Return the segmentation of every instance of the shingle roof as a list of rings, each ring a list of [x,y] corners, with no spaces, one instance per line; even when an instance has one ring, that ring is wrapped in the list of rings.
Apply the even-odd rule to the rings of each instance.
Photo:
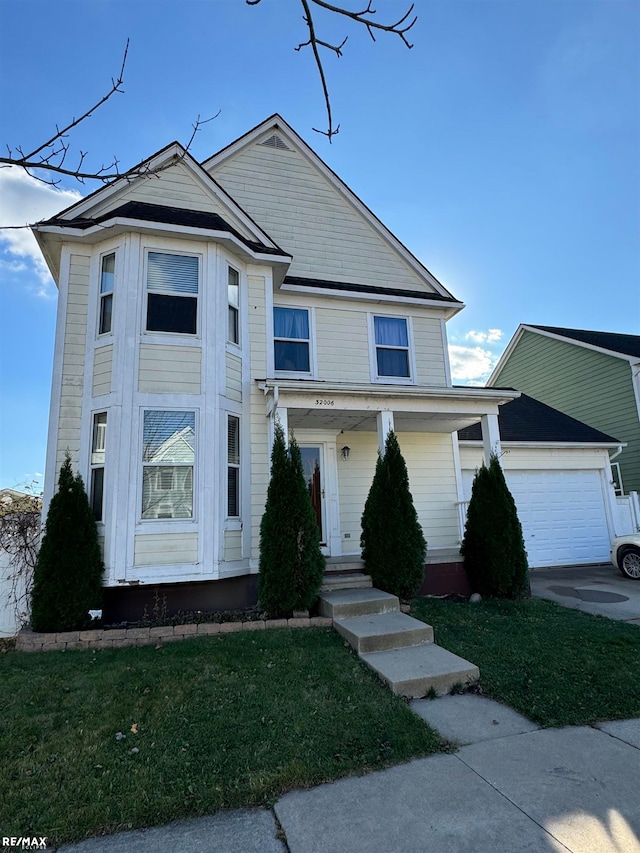
[[[349,283],[292,276],[285,276],[283,283],[304,286],[308,287],[385,295],[406,297],[447,302],[459,303],[453,296],[445,296],[439,293],[420,290],[401,289],[355,283]]]
[[[528,324],[533,328],[545,331],[578,341],[596,346],[629,356],[640,357],[640,336],[635,335],[574,329]]]
[[[618,443],[616,439],[593,428],[525,394],[499,407],[498,417],[501,440],[505,442],[550,442],[573,443]],[[478,441],[482,439],[481,425],[478,423],[458,431],[459,440]]]
[[[237,237],[245,245],[257,253],[276,255],[286,255],[282,250],[269,247],[261,243],[247,239],[216,213],[179,208],[134,201],[130,201],[96,218],[84,218],[80,217],[70,220],[55,218],[48,220],[42,224],[51,225],[56,225],[84,230],[95,225],[117,217],[206,229],[214,231],[224,231]]]

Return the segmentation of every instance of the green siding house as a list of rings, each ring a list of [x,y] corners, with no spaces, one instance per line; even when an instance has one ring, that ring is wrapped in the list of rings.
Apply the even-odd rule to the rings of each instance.
[[[619,463],[624,493],[640,490],[640,336],[522,324],[516,332],[491,376],[487,385],[498,387],[512,387],[589,425],[627,444],[615,460]]]

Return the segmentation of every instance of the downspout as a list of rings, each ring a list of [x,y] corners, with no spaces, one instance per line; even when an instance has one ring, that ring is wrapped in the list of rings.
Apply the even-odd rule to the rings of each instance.
[[[609,462],[611,462],[617,458],[621,453],[623,450],[623,446],[621,443],[616,450],[613,454],[613,455],[609,456]]]

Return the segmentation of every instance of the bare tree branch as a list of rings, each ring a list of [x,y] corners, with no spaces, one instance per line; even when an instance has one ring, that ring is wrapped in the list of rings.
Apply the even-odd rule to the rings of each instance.
[[[390,33],[398,36],[408,49],[414,46],[408,41],[406,33],[415,25],[417,18],[413,13],[415,3],[411,4],[405,13],[394,23],[383,23],[373,18],[376,13],[372,6],[372,0],[368,0],[367,7],[358,11],[352,11],[344,7],[321,0],[300,0],[304,13],[303,18],[309,33],[309,38],[295,47],[296,52],[307,46],[311,47],[323,90],[328,126],[326,132],[313,127],[313,130],[327,136],[330,142],[339,131],[339,125],[334,126],[333,121],[330,97],[321,55],[319,49],[321,47],[334,52],[338,58],[342,56],[342,49],[346,43],[348,36],[339,44],[333,44],[319,38],[311,12],[311,4],[334,14],[343,16],[364,26],[367,30],[372,40],[376,42],[375,31]],[[257,6],[263,0],[244,0],[248,6]]]
[[[62,128],[56,127],[56,132],[47,140],[28,153],[20,146],[16,146],[14,151],[7,145],[8,156],[0,156],[0,168],[15,166],[21,168],[33,178],[47,185],[58,186],[62,179],[55,180],[55,175],[66,176],[84,184],[86,180],[97,180],[103,183],[119,178],[123,178],[130,181],[140,177],[149,177],[157,174],[165,169],[167,165],[155,168],[145,165],[122,172],[119,167],[119,160],[115,155],[109,163],[92,170],[84,167],[88,152],[79,149],[78,161],[75,167],[65,165],[71,147],[67,140],[70,133],[82,123],[92,117],[94,113],[117,93],[123,93],[124,74],[130,43],[127,39],[118,78],[112,78],[110,90],[92,106]],[[192,127],[192,132],[184,151],[189,151],[196,135],[204,125],[219,115],[220,111],[209,119],[201,119],[199,114]]]

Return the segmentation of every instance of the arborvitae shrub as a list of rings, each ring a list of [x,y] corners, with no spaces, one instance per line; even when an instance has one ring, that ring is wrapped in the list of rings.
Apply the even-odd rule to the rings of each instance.
[[[524,597],[528,594],[528,565],[523,535],[514,500],[507,486],[502,468],[496,456],[492,454],[488,468],[484,465],[478,470],[474,479],[461,551],[465,559],[465,568],[472,590],[485,596],[514,599]]]
[[[99,546],[97,529],[80,474],[73,475],[70,459],[68,455],[60,470],[57,492],[50,503],[43,537],[34,572],[31,606],[31,620],[34,631],[59,632],[85,629],[90,623],[89,609],[101,609],[104,566]]]
[[[314,603],[323,578],[325,559],[321,551],[318,526],[304,477],[300,449],[293,439],[287,452],[284,433],[281,425],[277,423],[271,459],[271,475],[265,508],[260,527],[260,555],[258,589],[260,605],[271,614],[288,614],[295,610],[309,609]]]
[[[421,586],[424,576],[427,544],[420,526],[410,490],[407,468],[394,432],[390,431],[386,439],[384,456],[379,454],[374,477],[362,516],[361,549],[367,573],[371,576],[375,587],[405,599],[414,595]]]

